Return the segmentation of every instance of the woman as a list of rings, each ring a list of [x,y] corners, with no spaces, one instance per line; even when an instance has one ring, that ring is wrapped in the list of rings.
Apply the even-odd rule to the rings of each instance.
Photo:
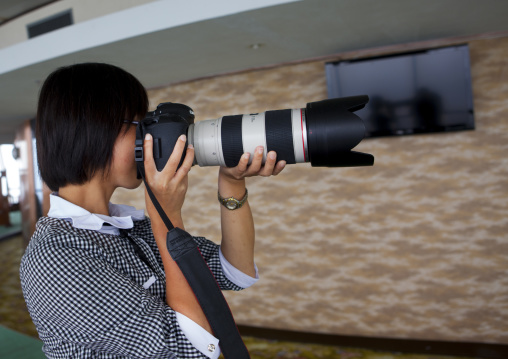
[[[137,179],[134,152],[136,124],[147,112],[148,101],[145,89],[132,75],[114,65],[88,63],[59,68],[48,77],[42,87],[39,100],[36,127],[38,161],[42,178],[52,191],[48,216],[41,218],[21,263],[20,274],[25,300],[31,316],[44,343],[43,350],[48,358],[84,357],[89,358],[218,358],[218,340],[212,335],[208,322],[180,270],[168,253],[165,242],[167,229],[146,194],[146,209],[150,219],[131,207],[111,204],[110,199],[116,188],[136,189],[142,181]],[[222,241],[220,246],[201,237],[194,237],[199,248],[222,289],[240,290],[253,284],[258,276],[254,262],[254,228],[250,205],[246,202],[234,211],[221,206]],[[185,147],[184,134],[177,142],[165,168],[160,173],[156,169],[152,154],[152,139],[148,134],[144,142],[146,180],[165,212],[176,227],[184,228],[181,211],[188,185],[187,179],[194,157],[194,148],[188,146],[182,166],[177,169]],[[266,164],[262,165],[263,148],[258,146],[248,167],[250,153],[244,154],[236,168],[219,168],[218,189],[220,196],[246,200],[245,178],[258,175],[264,176],[277,175],[285,166],[283,160],[276,164],[276,153],[268,153]]]

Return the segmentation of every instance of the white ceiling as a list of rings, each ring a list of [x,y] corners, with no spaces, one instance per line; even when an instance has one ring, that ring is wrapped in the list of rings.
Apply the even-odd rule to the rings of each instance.
[[[184,2],[165,0],[152,3],[71,26],[0,50],[0,143],[12,143],[15,130],[21,121],[34,117],[38,92],[42,81],[56,67],[84,61],[98,61],[116,64],[133,73],[148,88],[169,84],[201,77],[258,67],[336,54],[347,51],[458,36],[469,36],[492,32],[508,31],[508,1],[502,0],[342,0],[264,1],[265,4],[281,3],[275,6],[268,6],[245,11],[240,2],[234,2],[236,9],[227,9],[227,1],[219,1],[222,5],[215,8],[196,7],[197,4],[215,4],[204,0],[188,0]],[[0,2],[0,15],[2,15],[4,2]],[[254,44],[260,44],[256,50],[252,48]]]

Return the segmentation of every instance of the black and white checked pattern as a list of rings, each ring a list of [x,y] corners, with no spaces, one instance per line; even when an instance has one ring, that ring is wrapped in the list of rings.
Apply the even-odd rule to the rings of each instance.
[[[21,262],[20,273],[22,287],[26,303],[33,321],[44,344],[43,350],[48,358],[206,358],[187,339],[178,325],[175,312],[165,303],[165,276],[160,255],[152,233],[149,219],[135,222],[134,227],[130,232],[130,238],[105,234],[95,231],[74,228],[68,221],[43,216],[39,221],[35,232]],[[195,237],[198,246],[222,290],[238,290],[242,289],[228,280],[222,271],[219,256],[219,246],[202,237]],[[147,263],[136,253],[131,240],[135,241],[146,257]],[[153,276],[156,280],[147,290],[142,287]]]

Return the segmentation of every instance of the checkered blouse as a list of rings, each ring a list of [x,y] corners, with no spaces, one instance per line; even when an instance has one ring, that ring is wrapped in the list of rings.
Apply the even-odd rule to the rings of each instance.
[[[165,303],[165,276],[161,259],[148,218],[136,222],[128,237],[105,234],[95,231],[75,228],[67,221],[43,216],[39,221],[35,232],[21,262],[20,273],[22,288],[29,312],[43,342],[43,350],[48,358],[206,358],[187,339],[178,325],[175,312]],[[202,237],[194,237],[202,254],[223,290],[242,290],[223,274],[219,257],[219,246]]]

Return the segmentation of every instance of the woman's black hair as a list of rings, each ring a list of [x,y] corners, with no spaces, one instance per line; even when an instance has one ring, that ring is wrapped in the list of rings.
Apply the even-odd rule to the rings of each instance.
[[[112,160],[114,144],[126,121],[130,122],[144,117],[148,109],[148,100],[146,91],[142,85],[135,77],[124,70],[113,65],[98,63],[83,63],[60,68],[49,75],[42,87],[39,98],[36,122],[36,139],[37,155],[41,177],[51,190],[56,191],[61,187],[71,184],[79,185],[87,182],[97,173],[107,173]]]

